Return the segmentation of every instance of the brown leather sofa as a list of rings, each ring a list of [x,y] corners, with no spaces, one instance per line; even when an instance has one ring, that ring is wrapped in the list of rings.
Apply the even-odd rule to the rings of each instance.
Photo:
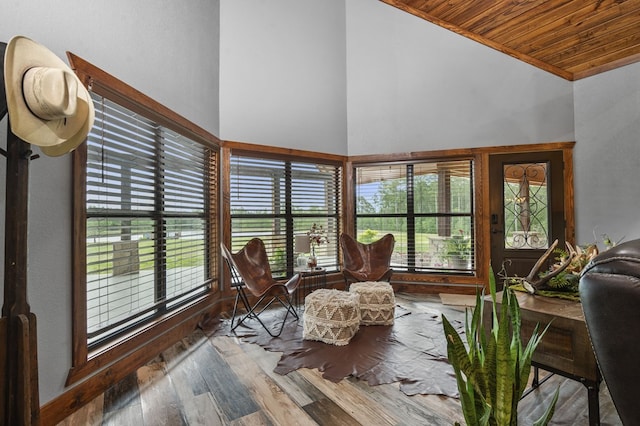
[[[597,360],[615,406],[621,419],[625,425],[640,424],[640,402],[637,397],[640,393],[640,239],[620,244],[598,255],[583,271],[579,284],[580,296],[587,326]]]

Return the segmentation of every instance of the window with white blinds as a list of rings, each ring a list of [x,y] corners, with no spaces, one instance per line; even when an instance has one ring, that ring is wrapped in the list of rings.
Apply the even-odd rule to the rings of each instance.
[[[274,276],[290,276],[297,269],[306,267],[306,259],[311,253],[303,251],[295,245],[296,236],[306,236],[315,223],[317,228],[321,227],[325,242],[313,248],[318,261],[318,266],[331,270],[338,270],[338,242],[341,206],[341,183],[342,175],[341,166],[283,159],[271,159],[237,155],[231,155],[230,192],[231,227],[232,235],[232,251],[238,251],[250,238],[259,237],[265,242]]]
[[[413,272],[472,273],[475,269],[475,255],[473,186],[473,162],[469,160],[438,161],[355,166],[356,232],[358,241],[367,243],[378,239],[388,232],[394,234],[396,243],[392,259],[392,267],[396,270],[403,270]]]
[[[216,186],[215,153],[209,148],[152,121],[102,96],[92,93],[97,117],[87,141],[86,186],[86,266],[87,338],[89,348],[102,344],[135,327],[176,309],[209,291],[211,286],[210,248],[215,246],[211,229],[210,197]]]

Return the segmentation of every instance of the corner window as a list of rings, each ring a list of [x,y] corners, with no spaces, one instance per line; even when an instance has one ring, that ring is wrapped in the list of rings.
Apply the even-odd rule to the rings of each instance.
[[[297,270],[306,268],[308,259],[314,251],[318,266],[331,270],[338,270],[338,244],[341,204],[341,166],[283,159],[271,159],[239,155],[231,155],[230,196],[232,251],[238,251],[250,238],[259,237],[265,242],[274,276],[290,276]],[[320,245],[299,244],[315,224],[324,237]]]

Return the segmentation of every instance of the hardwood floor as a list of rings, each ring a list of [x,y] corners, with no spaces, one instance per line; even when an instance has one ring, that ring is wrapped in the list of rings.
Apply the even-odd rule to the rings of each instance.
[[[244,343],[236,338],[223,336],[209,338],[201,330],[197,330],[63,421],[58,425],[133,425],[137,426],[178,425],[450,425],[457,421],[464,424],[458,399],[429,395],[408,396],[401,392],[397,384],[371,385],[350,377],[337,383],[325,380],[317,370],[301,369],[284,376],[272,372],[281,354],[266,351],[257,345]],[[580,383],[553,375],[549,380],[522,400],[519,406],[520,424],[527,425],[543,410],[556,387],[560,386],[560,396],[551,425],[588,425],[586,388]],[[438,296],[398,294],[397,301],[416,310],[445,312],[448,318],[463,317],[462,310],[441,304]],[[621,425],[604,384],[600,393],[601,425]]]

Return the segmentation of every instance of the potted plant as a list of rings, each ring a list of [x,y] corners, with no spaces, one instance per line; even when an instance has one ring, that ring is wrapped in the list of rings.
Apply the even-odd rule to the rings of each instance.
[[[460,228],[459,235],[453,235],[448,239],[446,240],[445,251],[451,267],[458,269],[467,269],[471,253],[471,242],[470,238],[464,235],[464,231]]]
[[[467,309],[465,321],[466,346],[461,337],[443,314],[443,325],[447,344],[448,358],[455,372],[463,414],[468,425],[517,425],[517,405],[526,387],[531,370],[531,357],[547,328],[540,333],[536,327],[527,345],[523,347],[520,330],[520,310],[517,299],[513,291],[506,287],[503,292],[502,306],[499,319],[496,308],[496,285],[493,271],[490,271],[490,285],[493,325],[491,330],[484,330],[483,321],[484,296],[478,292],[476,296],[476,304],[471,317]],[[558,389],[554,397],[541,418],[534,425],[546,425],[552,417],[558,396]]]

